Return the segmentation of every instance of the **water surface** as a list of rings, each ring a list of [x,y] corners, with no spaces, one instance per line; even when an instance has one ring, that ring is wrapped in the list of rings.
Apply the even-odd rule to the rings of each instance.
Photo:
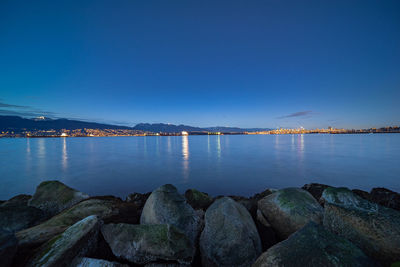
[[[124,197],[131,192],[148,192],[165,183],[172,183],[182,192],[188,188],[194,188],[214,195],[225,194],[249,196],[266,188],[280,188],[303,185],[312,182],[369,190],[373,187],[385,187],[400,192],[400,134],[336,135],[245,135],[223,136],[145,137],[103,137],[81,138],[0,138],[0,199],[7,199],[17,194],[25,193],[32,194],[40,181],[57,179],[74,188],[92,195],[103,195],[108,194]]]

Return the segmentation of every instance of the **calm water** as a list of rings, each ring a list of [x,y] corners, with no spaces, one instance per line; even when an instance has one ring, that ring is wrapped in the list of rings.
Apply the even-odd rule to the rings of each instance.
[[[400,192],[400,134],[372,134],[370,135],[270,135],[224,136],[156,137],[128,137],[74,138],[0,139],[0,199],[7,199],[17,194],[24,193],[33,194],[35,187],[43,180],[58,179],[70,186],[91,195],[111,194],[123,197],[132,192],[148,192],[165,183],[172,183],[182,192],[188,188],[196,188],[214,195],[223,194],[251,195],[266,188],[280,188],[292,186],[300,186],[310,182],[316,182],[339,186],[369,190],[373,187],[382,186]]]

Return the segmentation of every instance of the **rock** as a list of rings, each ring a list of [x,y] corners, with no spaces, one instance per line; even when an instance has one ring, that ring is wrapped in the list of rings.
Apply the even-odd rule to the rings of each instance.
[[[263,198],[269,195],[274,193],[275,192],[279,190],[273,189],[267,189],[263,191],[264,192],[258,193],[256,194],[251,197],[251,199],[253,199],[256,203]]]
[[[17,240],[14,234],[9,232],[0,230],[0,262],[2,267],[6,267],[11,266],[15,253],[16,255],[17,247]]]
[[[20,206],[16,204],[10,205],[12,204],[6,202],[4,206],[0,206],[0,229],[7,231],[14,232],[31,227],[43,221],[47,218],[45,213],[41,210],[34,207],[24,206]]]
[[[308,223],[309,221],[313,221],[317,223],[322,223],[323,209],[313,196],[305,190],[297,188],[285,188],[265,197],[258,202],[258,208],[262,213],[262,214],[268,221],[281,239],[285,239]]]
[[[368,201],[356,195],[348,189],[344,188],[330,188],[325,190],[322,197],[325,201],[325,211],[323,224],[328,229],[340,235],[349,240],[359,247],[370,257],[378,260],[385,265],[389,265],[394,262],[400,260],[400,212]]]
[[[144,205],[151,193],[152,192],[150,192],[143,194],[139,193],[135,193],[128,195],[127,199],[126,197],[126,202],[133,203],[138,206],[138,208],[142,209]]]
[[[261,241],[263,251],[264,251],[278,242],[278,239],[272,227],[265,217],[263,216],[261,211],[257,210],[256,224]]]
[[[367,192],[362,190],[356,189],[352,189],[351,191],[355,194],[369,201],[373,201],[371,199],[371,195]]]
[[[175,263],[158,263],[154,262],[156,263],[150,263],[145,265],[145,267],[186,267],[191,266],[191,265]]]
[[[213,199],[206,193],[201,192],[195,189],[188,189],[185,193],[186,201],[187,199],[188,204],[192,206],[193,209],[206,209],[210,206],[213,201]]]
[[[93,215],[87,217],[71,226],[66,231],[47,242],[39,248],[35,255],[28,264],[28,266],[39,266],[43,267],[48,266],[52,266],[56,267],[63,266],[69,266],[75,259],[93,251],[96,249],[98,236],[101,224],[97,216]]]
[[[81,257],[83,258],[79,258],[75,261],[73,266],[76,267],[127,267],[129,266],[125,264],[121,264],[117,262],[112,262],[100,259],[89,258],[87,257]]]
[[[19,195],[18,195],[1,204],[0,206],[26,206],[28,205],[28,201],[32,198],[32,196],[23,194]]]
[[[51,216],[55,215],[66,209],[70,208],[77,203],[83,200],[88,198],[89,196],[83,193],[69,187],[58,181],[45,181],[40,184],[36,189],[36,191],[32,198],[29,201],[28,205],[41,209],[47,213]]]
[[[145,264],[154,261],[162,260],[190,264],[194,258],[195,249],[191,241],[187,238],[185,234],[170,224],[148,225],[116,224],[107,224],[102,227],[102,234],[116,257],[137,264]]]
[[[143,209],[140,220],[140,224],[170,224],[174,226],[185,233],[194,245],[198,236],[200,228],[200,220],[196,212],[190,205],[186,203],[185,198],[181,196],[173,185],[168,184],[160,187],[154,191],[152,193],[147,200]]]
[[[205,226],[200,238],[200,247],[202,262],[203,266],[249,266],[255,261],[261,252],[261,242],[254,222],[250,214],[245,207],[228,197],[224,197],[215,201],[207,210],[205,214]]]
[[[257,202],[253,199],[240,196],[228,196],[245,207],[249,212],[254,219],[256,217],[257,207]]]
[[[322,184],[316,183],[309,183],[311,184],[306,184],[301,188],[307,191],[318,201],[319,201],[321,197],[323,192],[326,188],[330,187],[330,186]]]
[[[321,225],[311,222],[304,227],[292,235],[286,240],[275,245],[262,254],[253,265],[253,267],[282,266],[330,266],[334,267],[339,266],[376,266],[376,263],[365,255],[360,249],[347,240],[332,233],[326,230]]]
[[[16,234],[19,242],[19,247],[25,247],[28,249],[36,247],[61,233],[70,226],[90,215],[96,215],[106,223],[112,222],[116,223],[120,222],[133,223],[139,223],[139,211],[134,203],[126,203],[117,198],[107,197],[103,197],[101,198],[92,198],[81,202],[69,209],[55,216],[43,223],[33,227],[21,231]]]
[[[400,194],[385,188],[373,188],[370,193],[372,201],[379,204],[390,208],[395,209],[400,211]]]

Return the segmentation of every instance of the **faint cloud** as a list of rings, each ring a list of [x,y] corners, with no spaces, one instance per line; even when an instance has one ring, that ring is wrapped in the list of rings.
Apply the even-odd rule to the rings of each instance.
[[[55,117],[57,113],[42,110],[29,106],[18,105],[5,103],[4,101],[1,101],[0,104],[0,115],[16,116],[29,117],[44,116],[48,116]]]
[[[299,111],[301,112],[296,112],[291,114],[279,117],[276,118],[278,119],[291,118],[296,117],[300,117],[309,116],[313,114],[315,112],[311,111]]]

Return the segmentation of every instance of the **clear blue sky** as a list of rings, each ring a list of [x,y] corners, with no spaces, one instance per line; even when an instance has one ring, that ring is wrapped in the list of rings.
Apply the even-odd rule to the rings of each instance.
[[[141,122],[160,122],[198,126],[280,127],[339,127],[356,128],[400,124],[400,1],[379,0],[291,1],[150,1],[13,1],[2,0],[0,4],[0,114],[45,115],[132,125]]]

